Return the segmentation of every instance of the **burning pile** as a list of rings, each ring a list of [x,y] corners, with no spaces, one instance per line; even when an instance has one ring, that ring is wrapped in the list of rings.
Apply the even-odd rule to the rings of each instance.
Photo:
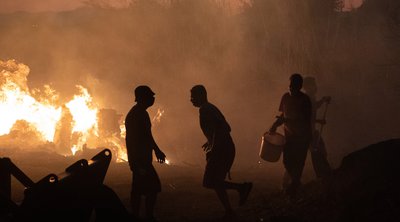
[[[86,147],[107,147],[112,149],[118,161],[122,161],[127,160],[125,149],[122,144],[124,144],[119,121],[121,116],[117,114],[115,110],[107,109],[100,109],[93,100],[87,89],[82,86],[76,85],[80,93],[74,95],[73,99],[64,104],[60,103],[60,97],[58,93],[48,85],[44,85],[42,89],[36,89],[30,90],[27,83],[27,77],[29,74],[29,67],[14,60],[0,61],[0,124],[0,147],[5,148],[14,148],[33,149],[44,146],[49,147],[59,154],[66,155],[74,155],[76,152],[81,151]]]

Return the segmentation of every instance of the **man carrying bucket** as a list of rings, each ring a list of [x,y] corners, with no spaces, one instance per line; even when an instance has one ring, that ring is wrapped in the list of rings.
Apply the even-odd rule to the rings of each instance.
[[[203,186],[216,191],[218,197],[225,209],[225,214],[224,219],[232,219],[234,215],[226,190],[231,189],[238,191],[239,195],[239,205],[243,205],[245,202],[252,188],[252,183],[234,183],[225,181],[225,178],[229,172],[234,160],[235,154],[235,146],[230,133],[231,129],[230,126],[221,112],[216,106],[208,102],[206,88],[202,85],[196,85],[191,90],[191,101],[194,106],[199,108],[200,118],[200,125],[203,132],[207,139],[207,141],[203,146],[206,156],[207,163],[205,169],[203,180]]]
[[[312,131],[311,122],[312,110],[310,98],[305,94],[301,90],[303,82],[303,77],[298,73],[291,75],[290,79],[289,92],[284,94],[281,100],[279,110],[281,114],[273,124],[268,133],[275,133],[278,126],[284,124],[284,130],[286,139],[286,143],[283,149],[283,163],[287,173],[290,178],[290,183],[285,189],[285,193],[292,197],[296,195],[298,189],[301,184],[301,177],[304,166],[307,153],[312,137]]]

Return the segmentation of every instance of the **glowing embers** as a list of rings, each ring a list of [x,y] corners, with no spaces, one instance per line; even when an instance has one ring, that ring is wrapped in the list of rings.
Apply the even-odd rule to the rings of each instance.
[[[155,123],[160,123],[162,117],[164,113],[164,110],[159,108],[158,107],[156,115],[152,118],[152,122]]]

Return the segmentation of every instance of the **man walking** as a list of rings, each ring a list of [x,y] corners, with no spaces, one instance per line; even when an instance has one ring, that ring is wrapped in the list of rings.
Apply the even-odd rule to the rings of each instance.
[[[302,75],[295,73],[290,78],[289,92],[284,94],[281,100],[279,110],[281,113],[270,129],[268,133],[274,133],[279,125],[284,124],[284,130],[286,139],[286,143],[283,152],[283,163],[287,173],[290,178],[290,183],[286,188],[285,192],[293,198],[296,194],[298,189],[301,184],[301,177],[312,135],[311,118],[312,113],[311,102],[309,97],[301,91],[303,80]]]
[[[199,108],[200,118],[200,125],[203,132],[207,139],[207,141],[203,146],[203,148],[206,153],[206,158],[207,162],[203,179],[203,186],[216,191],[218,197],[225,209],[225,214],[224,219],[228,219],[234,217],[234,212],[231,206],[226,190],[231,188],[239,192],[239,205],[243,205],[245,203],[252,188],[252,183],[242,183],[242,184],[225,181],[225,178],[229,172],[234,160],[235,154],[235,146],[230,133],[231,129],[230,126],[223,115],[217,107],[208,102],[206,88],[202,85],[196,85],[191,90],[191,101],[194,106]]]

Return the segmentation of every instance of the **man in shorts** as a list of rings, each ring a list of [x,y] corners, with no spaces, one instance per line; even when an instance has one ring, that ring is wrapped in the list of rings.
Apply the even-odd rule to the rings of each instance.
[[[156,203],[157,195],[161,190],[160,180],[152,164],[152,151],[154,150],[158,163],[165,163],[165,155],[159,148],[152,135],[151,128],[151,122],[148,114],[146,110],[153,105],[155,100],[153,91],[147,86],[142,85],[137,87],[135,90],[135,100],[137,104],[131,108],[125,119],[126,135],[126,144],[130,168],[132,172],[132,179],[131,200],[133,216],[137,218],[139,217],[141,198],[143,196],[145,197],[146,221],[155,221],[153,214],[155,203]]]
[[[202,85],[196,85],[191,90],[191,101],[195,107],[199,107],[200,119],[200,125],[203,132],[207,139],[207,142],[202,146],[206,153],[206,158],[207,162],[203,179],[203,186],[216,191],[218,197],[225,209],[225,214],[224,218],[228,219],[234,216],[234,212],[231,206],[226,190],[231,188],[239,192],[239,205],[243,205],[245,203],[252,188],[252,183],[242,183],[242,184],[225,181],[225,178],[229,172],[233,163],[235,155],[235,146],[230,134],[231,128],[218,108],[212,104],[208,102],[206,88]]]

